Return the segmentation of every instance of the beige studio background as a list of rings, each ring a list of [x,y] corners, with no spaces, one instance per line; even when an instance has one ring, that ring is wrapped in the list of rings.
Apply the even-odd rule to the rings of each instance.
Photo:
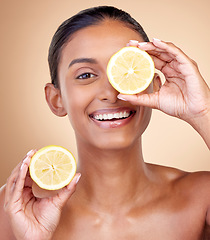
[[[210,84],[210,31],[209,27],[210,19],[210,0],[178,0],[174,1],[162,0],[128,0],[43,0],[32,1],[24,0],[0,0],[0,78],[1,84],[0,88],[1,130],[0,134],[1,138],[0,147],[0,185],[4,184],[11,171],[30,149],[37,148],[50,144],[57,144],[69,148],[76,155],[76,147],[73,132],[67,118],[58,118],[51,113],[45,101],[43,88],[46,82],[50,81],[47,62],[48,47],[52,36],[59,25],[70,16],[85,8],[98,5],[114,5],[127,11],[142,24],[150,38],[154,37],[173,42],[180,47],[192,58],[197,62],[206,81]],[[158,111],[154,111],[151,123],[143,137],[145,161],[172,166],[190,171],[205,170],[210,170],[210,156],[209,151],[200,136],[188,125],[180,120],[170,117]]]

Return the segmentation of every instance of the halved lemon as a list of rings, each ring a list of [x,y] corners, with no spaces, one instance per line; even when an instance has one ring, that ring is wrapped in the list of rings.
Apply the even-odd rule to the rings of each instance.
[[[143,91],[149,86],[153,79],[155,71],[154,63],[150,55],[145,51],[133,46],[128,46],[130,47],[125,47],[121,49],[110,58],[107,68],[107,75],[110,82],[113,87],[119,92],[123,94],[135,94]]]
[[[29,169],[30,175],[34,182],[41,188],[49,190],[57,190],[62,188],[69,184],[73,178],[76,172],[76,161],[74,157],[71,152],[61,146],[51,145],[40,149],[35,154],[32,158],[30,162]]]

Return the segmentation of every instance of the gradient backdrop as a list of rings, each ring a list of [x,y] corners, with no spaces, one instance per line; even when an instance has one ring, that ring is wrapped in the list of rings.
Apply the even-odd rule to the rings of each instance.
[[[42,147],[49,144],[58,144],[70,149],[76,157],[76,148],[73,131],[67,118],[58,118],[51,113],[46,103],[43,90],[46,82],[50,81],[47,60],[48,49],[51,38],[58,26],[65,20],[82,9],[98,5],[114,5],[127,11],[143,25],[150,38],[154,37],[164,40],[173,42],[198,63],[201,72],[210,86],[210,30],[209,26],[210,20],[210,0],[178,0],[174,1],[162,0],[143,0],[106,0],[39,0],[35,1],[21,0],[0,0],[0,54],[0,79],[1,83],[0,92],[0,103],[1,115],[0,134],[1,138],[0,149],[1,154],[0,165],[0,185],[4,184],[11,171],[30,149]],[[143,138],[144,152],[145,161],[179,168],[190,171],[205,170],[210,170],[210,153],[200,136],[189,125],[182,121],[168,116],[154,109],[152,120]]]

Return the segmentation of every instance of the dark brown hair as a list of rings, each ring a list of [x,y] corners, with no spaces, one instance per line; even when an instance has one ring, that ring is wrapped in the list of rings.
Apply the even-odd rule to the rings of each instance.
[[[148,37],[140,24],[126,12],[111,6],[100,6],[98,7],[90,8],[82,11],[63,22],[58,28],[53,37],[50,45],[49,50],[48,60],[51,78],[51,80],[55,87],[59,88],[58,70],[58,66],[62,49],[63,47],[74,33],[86,27],[99,24],[106,19],[111,19],[119,21],[123,23],[127,26],[140,34],[144,41],[149,41]]]

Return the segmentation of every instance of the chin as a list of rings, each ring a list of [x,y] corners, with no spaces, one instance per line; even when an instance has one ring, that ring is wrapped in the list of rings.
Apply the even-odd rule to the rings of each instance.
[[[135,140],[133,134],[130,138],[127,134],[127,136],[121,136],[117,135],[119,136],[109,136],[111,137],[101,139],[94,143],[95,147],[102,150],[110,151],[127,149],[136,144],[136,143],[139,144],[140,140],[140,136],[135,138]]]

